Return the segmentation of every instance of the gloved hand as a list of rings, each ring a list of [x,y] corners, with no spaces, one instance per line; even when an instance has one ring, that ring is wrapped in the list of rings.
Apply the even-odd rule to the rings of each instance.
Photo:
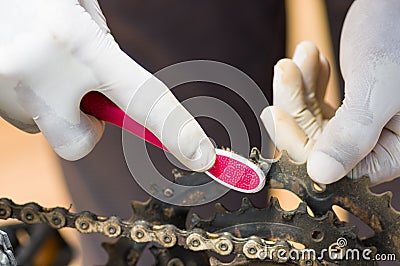
[[[400,173],[400,118],[399,114],[400,108],[400,1],[394,0],[384,0],[380,1],[368,0],[359,0],[354,2],[346,18],[342,33],[341,44],[340,64],[345,83],[345,98],[343,103],[336,113],[334,118],[330,121],[316,143],[308,159],[308,171],[311,177],[320,183],[332,183],[347,174],[354,179],[368,174],[372,183],[378,183],[398,177]]]
[[[345,82],[345,100],[334,116],[326,125],[319,115],[318,106],[323,97],[324,86],[317,85],[315,90],[307,90],[309,80],[317,80],[318,85],[326,82],[325,60],[321,57],[319,63],[300,44],[292,61],[283,61],[292,66],[283,68],[280,61],[277,65],[284,72],[274,76],[274,103],[279,108],[272,106],[267,108],[261,116],[269,132],[275,132],[275,139],[278,149],[286,149],[295,160],[304,161],[308,158],[307,166],[309,175],[317,182],[328,184],[338,180],[347,174],[350,178],[358,178],[367,174],[374,185],[400,176],[400,100],[398,86],[400,79],[400,33],[400,2],[393,0],[378,1],[370,0],[357,0],[348,13],[342,33],[341,48],[341,68]],[[298,89],[301,83],[297,69],[293,71],[293,61],[299,66],[304,84],[304,89]],[[298,60],[303,60],[303,64],[311,66],[307,68],[301,66]]]
[[[265,109],[261,114],[261,118],[271,138],[279,150],[286,150],[292,159],[299,162],[305,162],[315,142],[321,134],[329,116],[333,113],[331,108],[323,102],[326,87],[329,77],[330,70],[328,61],[318,50],[314,44],[309,42],[302,42],[297,46],[293,59],[282,59],[274,66],[273,91],[273,105]]]
[[[92,90],[98,90],[107,96],[139,123],[146,125],[181,162],[193,170],[204,171],[211,167],[215,159],[213,146],[197,122],[182,106],[162,82],[154,79],[144,89],[140,87],[151,75],[122,51],[111,35],[97,1],[93,0],[56,0],[8,1],[0,0],[0,67],[0,108],[1,116],[17,127],[28,132],[42,132],[56,152],[62,157],[69,160],[77,160],[90,152],[101,137],[104,127],[102,122],[79,111],[79,103],[84,94]],[[133,106],[127,109],[131,100]]]

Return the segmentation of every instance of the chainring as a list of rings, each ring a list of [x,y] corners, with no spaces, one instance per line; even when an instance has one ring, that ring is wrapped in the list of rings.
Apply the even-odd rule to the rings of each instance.
[[[375,246],[379,253],[394,254],[397,260],[400,261],[400,212],[394,209],[391,203],[393,193],[389,191],[379,195],[371,192],[369,188],[370,184],[368,177],[363,177],[355,180],[345,177],[340,180],[321,189],[311,180],[307,173],[306,165],[293,162],[284,150],[278,159],[273,161],[270,171],[268,172],[269,184],[270,188],[277,188],[289,190],[294,193],[311,208],[316,215],[322,215],[331,210],[334,205],[338,206],[348,211],[357,217],[371,228],[374,232],[374,236],[361,240],[365,246]],[[265,159],[260,156],[258,149],[253,149],[250,157],[257,160],[260,163],[270,163],[272,160]]]
[[[309,178],[305,164],[299,164],[291,161],[286,152],[282,152],[279,158],[273,160],[263,158],[255,147],[248,158],[265,172],[268,188],[289,190],[303,200],[295,210],[287,211],[282,209],[277,199],[273,198],[263,209],[255,208],[247,198],[243,199],[241,207],[235,211],[228,211],[220,204],[215,205],[218,211],[214,217],[208,220],[200,218],[196,213],[188,217],[190,208],[170,205],[154,199],[144,202],[132,202],[133,215],[130,220],[124,221],[117,216],[105,217],[89,212],[73,213],[64,208],[45,208],[33,202],[21,205],[7,199],[0,199],[0,219],[14,218],[28,224],[45,223],[56,229],[71,227],[82,233],[100,233],[111,238],[120,237],[115,243],[102,244],[109,256],[106,266],[117,266],[136,265],[149,242],[155,243],[150,249],[158,265],[258,265],[376,265],[374,260],[344,260],[343,256],[348,250],[370,251],[374,254],[391,254],[395,256],[396,261],[400,261],[400,212],[392,208],[390,191],[380,195],[372,193],[369,189],[369,182],[367,177],[356,180],[346,178],[325,187],[318,186]],[[339,206],[353,214],[370,227],[376,233],[369,238],[359,239],[357,228],[339,219],[333,210],[334,205]],[[193,186],[193,193],[197,192],[195,185],[211,181],[205,174],[182,173],[174,171],[177,183]],[[298,252],[314,250],[309,257],[297,258],[280,258],[277,254],[281,251],[289,253],[293,250]],[[339,250],[335,257],[326,256],[325,249]],[[347,241],[340,246],[339,239]],[[312,216],[308,211],[310,207]]]
[[[203,220],[195,214],[191,217],[190,229],[196,227],[204,229],[211,232],[229,232],[238,237],[249,237],[256,235],[270,241],[288,241],[316,251],[316,254],[320,255],[322,250],[337,242],[337,239],[344,237],[347,241],[347,247],[361,250],[364,249],[357,237],[357,228],[348,224],[339,221],[334,212],[329,210],[325,215],[318,217],[311,217],[307,211],[307,207],[305,203],[300,203],[296,210],[286,211],[282,209],[277,198],[272,198],[266,208],[261,209],[255,208],[247,198],[243,198],[241,208],[235,211],[231,212],[225,209],[221,204],[217,204],[218,211],[214,218],[207,220]],[[304,265],[321,265],[328,262],[336,264],[346,265],[345,262],[330,261],[323,258],[314,262],[304,260]],[[350,265],[374,265],[376,264],[363,261],[354,262]],[[232,261],[229,265],[237,265],[237,261]],[[253,261],[247,260],[247,265]],[[242,257],[242,264],[244,260]]]

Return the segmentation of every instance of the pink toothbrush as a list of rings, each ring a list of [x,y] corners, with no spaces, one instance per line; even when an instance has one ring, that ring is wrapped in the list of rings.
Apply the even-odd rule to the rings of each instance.
[[[218,182],[234,190],[246,193],[253,193],[257,192],[263,188],[265,183],[265,173],[255,164],[243,157],[230,151],[223,150],[216,148],[216,155],[217,153],[215,164],[205,173]],[[82,100],[80,107],[82,111],[95,117],[118,126],[154,145],[168,152],[168,150],[154,134],[130,117],[108,98],[101,93],[92,91],[85,95]]]

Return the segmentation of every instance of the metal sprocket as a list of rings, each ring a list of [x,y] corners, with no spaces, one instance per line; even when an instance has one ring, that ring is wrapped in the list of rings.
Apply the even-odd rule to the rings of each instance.
[[[296,210],[288,211],[282,209],[277,198],[272,198],[266,208],[261,209],[255,208],[247,198],[243,198],[241,208],[235,211],[231,212],[227,210],[220,204],[215,205],[218,211],[212,219],[204,220],[195,214],[192,215],[190,222],[190,229],[197,227],[212,232],[229,232],[236,236],[245,238],[255,235],[271,241],[289,241],[289,243],[296,243],[304,248],[315,250],[317,254],[321,255],[321,251],[336,243],[338,238],[345,238],[347,241],[347,248],[363,250],[364,248],[357,237],[357,228],[339,220],[333,211],[329,211],[325,215],[318,217],[311,217],[307,211],[307,205],[301,202]],[[320,260],[316,259],[313,265],[323,265],[329,262],[339,265],[376,265],[372,262],[362,261],[353,261],[348,264],[344,261],[337,261],[326,259],[322,255]],[[256,262],[243,258],[239,256],[229,264],[223,265],[242,265]],[[264,259],[264,264],[268,261]]]

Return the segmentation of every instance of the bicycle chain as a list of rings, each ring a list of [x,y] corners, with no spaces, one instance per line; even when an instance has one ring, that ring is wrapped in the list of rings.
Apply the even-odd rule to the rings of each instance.
[[[45,208],[36,203],[29,203],[21,205],[14,203],[11,199],[0,198],[0,219],[6,219],[13,218],[21,221],[27,224],[35,224],[42,223],[47,224],[56,229],[59,229],[67,227],[74,228],[81,233],[100,233],[107,237],[112,238],[125,237],[137,243],[145,243],[150,242],[157,243],[163,247],[170,248],[177,245],[193,251],[212,251],[220,255],[225,256],[233,253],[238,254],[242,254],[248,259],[257,259],[273,261],[278,263],[289,262],[301,265],[305,263],[300,258],[296,261],[290,261],[277,255],[280,252],[287,252],[296,248],[287,241],[278,241],[274,243],[267,241],[260,237],[254,236],[243,238],[236,237],[227,232],[219,233],[211,233],[196,227],[192,230],[182,230],[171,224],[159,225],[155,225],[143,220],[139,220],[132,222],[122,220],[116,216],[105,217],[89,212],[73,213],[64,208]],[[309,265],[322,265],[315,260],[314,263]]]

